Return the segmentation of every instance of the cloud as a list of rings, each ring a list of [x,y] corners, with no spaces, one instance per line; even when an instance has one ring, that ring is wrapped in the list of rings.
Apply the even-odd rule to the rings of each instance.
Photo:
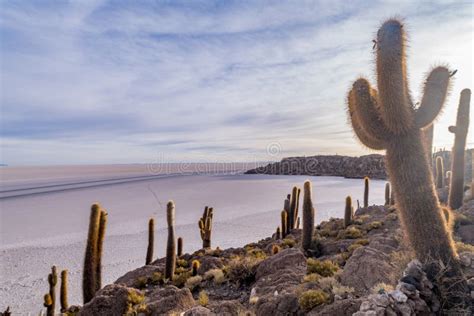
[[[376,29],[383,19],[395,15],[403,16],[410,35],[408,69],[414,98],[418,101],[425,72],[434,64],[445,62],[458,71],[445,111],[435,127],[435,145],[449,147],[453,140],[446,127],[454,122],[459,92],[465,87],[472,87],[472,2],[446,1],[417,4],[411,1],[297,1],[224,1],[103,1],[75,2],[23,1],[2,3],[0,15],[2,108],[2,163],[19,164],[149,162],[161,153],[171,161],[213,160],[217,157],[229,157],[239,161],[275,159],[267,155],[267,145],[277,142],[281,147],[280,156],[342,153],[361,154],[366,152],[353,138],[345,113],[345,95],[352,81],[359,75],[366,75],[374,85],[372,42]]]

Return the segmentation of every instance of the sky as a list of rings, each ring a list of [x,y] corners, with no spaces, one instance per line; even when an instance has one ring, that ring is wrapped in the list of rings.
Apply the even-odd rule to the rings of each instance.
[[[85,164],[214,161],[267,161],[289,156],[328,154],[360,155],[370,153],[355,138],[347,119],[345,101],[347,92],[353,81],[362,75],[375,84],[373,42],[377,29],[386,18],[401,17],[409,36],[408,61],[409,83],[415,103],[421,98],[421,87],[426,74],[434,65],[445,64],[457,72],[443,113],[436,122],[434,146],[450,148],[454,137],[446,129],[454,124],[460,90],[473,87],[473,5],[471,1],[144,1],[56,1],[0,0],[0,39],[1,163],[11,165]],[[470,127],[467,146],[474,147],[474,127]],[[471,124],[474,125],[474,110],[471,110]]]

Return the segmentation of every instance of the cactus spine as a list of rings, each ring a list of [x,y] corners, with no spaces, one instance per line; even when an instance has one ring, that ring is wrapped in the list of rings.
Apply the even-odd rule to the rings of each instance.
[[[369,179],[368,177],[364,177],[364,208],[367,208],[369,205],[368,198],[369,200]]]
[[[165,279],[166,278],[172,280],[174,276],[175,269],[176,263],[176,251],[175,228],[175,206],[173,201],[169,201],[167,204],[167,213],[168,235],[166,253]]]
[[[387,182],[385,186],[385,206],[386,206],[390,205],[390,183]]]
[[[351,196],[347,196],[345,202],[344,224],[344,227],[348,227],[352,223],[353,219],[353,209]]]
[[[203,248],[211,248],[211,236],[212,232],[213,214],[213,209],[211,206],[210,208],[206,206],[204,210],[203,215],[200,219],[199,222],[199,226],[201,238],[203,242]]]
[[[312,242],[312,238],[314,233],[314,229],[315,211],[313,206],[311,194],[312,189],[310,181],[305,181],[304,185],[303,216],[303,228],[302,245],[304,250],[308,250],[311,246]]]
[[[446,67],[438,67],[432,70],[425,83],[424,94],[419,108],[415,109],[409,96],[405,58],[405,31],[400,22],[392,19],[385,22],[377,33],[377,56],[376,61],[378,92],[372,88],[366,79],[357,79],[348,95],[348,108],[352,125],[361,142],[373,149],[386,149],[386,162],[393,190],[396,195],[398,209],[409,240],[418,258],[423,262],[432,259],[441,260],[445,265],[452,264],[457,266],[457,258],[451,235],[447,229],[435,191],[431,169],[428,165],[422,143],[421,129],[431,124],[441,109],[447,93],[450,73]]]
[[[456,126],[450,126],[449,131],[455,134],[455,139],[452,151],[453,155],[451,169],[452,173],[449,193],[448,204],[451,209],[457,209],[463,204],[464,186],[464,174],[466,138],[468,133],[469,123],[470,102],[471,92],[469,89],[464,89],[461,93],[457,114]]]
[[[146,260],[145,264],[148,265],[153,261],[154,243],[154,229],[155,231],[154,219],[152,218],[150,218],[148,224],[148,245],[147,249]]]
[[[61,278],[60,295],[61,313],[65,313],[68,308],[68,304],[67,285],[67,281],[68,271],[66,270],[62,270],[61,273]]]
[[[182,237],[178,237],[177,242],[177,255],[178,257],[182,256],[183,252],[183,239]]]
[[[444,188],[444,168],[443,159],[441,156],[437,156],[439,157],[436,157],[436,188],[439,189]]]

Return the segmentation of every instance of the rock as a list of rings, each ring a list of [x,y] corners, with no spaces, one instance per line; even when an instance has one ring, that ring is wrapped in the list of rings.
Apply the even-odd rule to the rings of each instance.
[[[258,280],[265,276],[272,275],[270,274],[280,273],[282,269],[292,268],[290,270],[306,273],[306,258],[299,248],[289,248],[281,251],[277,254],[267,258],[261,262],[257,269],[256,276],[256,280]]]
[[[403,292],[399,290],[396,290],[389,293],[389,294],[396,302],[403,303],[407,302],[408,298]]]
[[[295,293],[290,293],[288,294],[280,295],[276,297],[272,296],[259,300],[256,305],[256,315],[274,315],[283,316],[296,314],[299,308],[297,296]]]
[[[217,314],[217,315],[236,316],[242,315],[247,311],[243,305],[239,302],[235,300],[231,300],[233,301],[222,301],[218,303],[212,308],[213,312]]]
[[[347,261],[341,276],[341,284],[353,287],[358,295],[366,295],[372,287],[378,283],[383,282],[387,284],[395,284],[400,271],[399,267],[392,264],[390,256],[379,250],[372,248],[371,245],[362,247],[356,249],[353,254]]]
[[[140,278],[148,278],[152,276],[156,272],[161,272],[165,269],[161,266],[147,265],[134,270],[127,273],[115,281],[114,284],[118,284],[126,286],[131,287],[139,288],[141,284]]]
[[[456,232],[460,237],[462,242],[465,243],[469,244],[474,245],[474,224],[469,224],[471,225],[463,225],[458,228]]]
[[[104,287],[103,289],[99,290],[91,301],[84,305],[77,315],[82,316],[122,315],[133,312],[134,306],[143,302],[144,297],[141,291],[121,285],[113,284]]]
[[[340,316],[349,316],[357,312],[360,306],[362,299],[342,299],[344,300],[339,300],[329,305],[326,305],[319,308],[316,308],[311,311],[306,314],[312,316],[331,316],[335,315]]]
[[[182,315],[185,316],[211,316],[217,315],[209,310],[209,309],[202,306],[195,306],[188,310]]]
[[[209,256],[206,256],[199,258],[200,264],[200,266],[198,270],[198,274],[202,275],[209,270],[214,269],[221,269],[223,266],[222,260],[220,258]]]
[[[191,293],[189,289],[185,288],[181,289],[171,285],[164,288],[158,288],[149,293],[146,299],[147,309],[150,315],[155,316],[166,314],[183,312],[195,306],[196,304]]]

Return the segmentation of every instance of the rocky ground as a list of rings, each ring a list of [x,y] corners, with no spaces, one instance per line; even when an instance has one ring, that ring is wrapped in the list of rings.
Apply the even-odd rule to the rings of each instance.
[[[352,225],[344,228],[342,219],[332,219],[317,226],[311,249],[305,253],[301,248],[301,231],[297,229],[284,238],[278,240],[273,236],[240,248],[199,250],[191,254],[184,254],[177,261],[176,276],[173,281],[164,280],[165,259],[161,258],[151,264],[132,271],[121,277],[113,284],[106,286],[96,294],[93,300],[81,308],[71,307],[80,315],[308,315],[402,315],[437,314],[443,307],[435,293],[433,285],[427,278],[419,262],[414,260],[404,241],[396,209],[392,206],[371,206],[356,211]],[[464,270],[474,296],[474,201],[472,200],[450,216]],[[196,259],[200,264],[196,276],[192,276],[192,264]]]

